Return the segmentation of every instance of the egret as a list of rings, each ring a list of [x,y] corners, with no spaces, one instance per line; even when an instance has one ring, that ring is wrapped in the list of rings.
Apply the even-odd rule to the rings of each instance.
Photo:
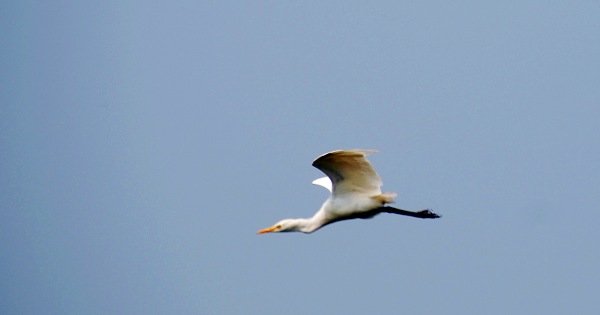
[[[327,175],[314,181],[313,184],[324,187],[331,192],[329,197],[311,218],[289,219],[281,220],[271,227],[260,230],[258,234],[277,232],[296,232],[311,233],[326,225],[342,220],[355,219],[369,219],[383,212],[422,218],[439,218],[440,216],[427,209],[416,212],[399,209],[384,205],[395,201],[396,193],[389,192],[381,193],[382,180],[365,156],[377,152],[373,150],[357,150],[338,150],[327,153],[317,158],[312,165]]]

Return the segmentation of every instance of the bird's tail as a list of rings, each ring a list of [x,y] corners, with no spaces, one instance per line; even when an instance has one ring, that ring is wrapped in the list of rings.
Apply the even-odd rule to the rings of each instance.
[[[389,203],[393,203],[394,202],[394,198],[398,195],[396,193],[388,192],[375,196],[371,197],[373,199],[379,201],[383,204]]]

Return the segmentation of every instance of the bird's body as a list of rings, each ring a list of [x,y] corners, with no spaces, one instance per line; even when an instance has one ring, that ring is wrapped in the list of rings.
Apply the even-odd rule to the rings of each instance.
[[[311,218],[297,219],[285,219],[268,228],[258,231],[259,234],[274,232],[282,232],[297,231],[307,233],[311,233],[328,224],[343,220],[359,218],[364,219],[370,218],[382,212],[386,212],[412,216],[422,218],[435,218],[440,217],[428,210],[414,212],[383,206],[387,203],[392,203],[396,193],[382,193],[380,188],[382,184],[381,179],[365,156],[377,151],[369,150],[339,150],[324,154],[316,159],[312,165],[324,172],[328,176],[314,180],[313,184],[323,186],[331,192],[330,196],[316,213]]]

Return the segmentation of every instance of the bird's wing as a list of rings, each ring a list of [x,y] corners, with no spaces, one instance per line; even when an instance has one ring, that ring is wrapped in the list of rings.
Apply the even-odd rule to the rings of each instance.
[[[325,177],[320,178],[313,181],[312,184],[324,187],[325,188],[330,192],[332,192],[332,183],[329,177],[325,176]]]
[[[381,179],[365,156],[369,154],[377,152],[373,150],[340,150],[327,153],[317,158],[312,165],[325,173],[329,178],[333,185],[333,195],[337,194],[354,193],[358,192],[376,195],[381,194],[380,186],[382,185]]]

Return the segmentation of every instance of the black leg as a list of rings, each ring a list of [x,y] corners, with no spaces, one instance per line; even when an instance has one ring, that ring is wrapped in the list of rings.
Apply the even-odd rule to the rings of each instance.
[[[399,209],[393,207],[385,206],[376,209],[380,211],[381,212],[383,212],[396,214],[415,217],[424,219],[429,218],[429,219],[440,218],[441,216],[427,209],[416,212]]]

